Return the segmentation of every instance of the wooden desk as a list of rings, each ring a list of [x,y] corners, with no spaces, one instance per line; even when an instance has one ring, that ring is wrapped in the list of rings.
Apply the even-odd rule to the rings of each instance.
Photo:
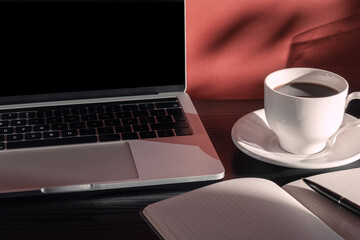
[[[147,188],[132,190],[124,190],[43,197],[24,198],[0,200],[0,239],[122,239],[159,239],[139,215],[139,211],[149,204],[208,184],[209,183],[191,183]],[[241,177],[260,177],[269,179],[281,185],[294,180],[311,175],[326,172],[349,168],[360,167],[360,161],[341,167],[324,170],[308,170],[294,169],[276,166],[264,163],[247,156],[237,149],[232,142],[230,134],[232,126],[242,116],[252,111],[263,108],[263,101],[207,101],[195,101],[196,106],[211,139],[226,169],[226,175],[224,179],[229,179]]]

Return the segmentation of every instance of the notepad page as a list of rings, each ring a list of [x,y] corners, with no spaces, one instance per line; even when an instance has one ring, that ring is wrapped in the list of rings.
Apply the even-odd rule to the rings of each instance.
[[[286,191],[316,215],[340,235],[347,239],[360,239],[360,217],[339,206],[335,203],[317,193],[305,184],[302,180],[300,180],[287,184],[282,188]],[[351,169],[317,175],[307,178],[343,196],[357,204],[360,205],[360,168]]]
[[[188,240],[195,239],[297,239],[341,239],[335,232],[273,182],[267,180],[255,178],[244,178],[225,181],[208,186],[174,197],[152,204],[144,209],[143,214],[165,239],[184,239]]]

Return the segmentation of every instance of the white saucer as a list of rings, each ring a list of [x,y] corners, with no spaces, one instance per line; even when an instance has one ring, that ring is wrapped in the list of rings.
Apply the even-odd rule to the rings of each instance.
[[[332,146],[329,141],[324,150],[319,153],[311,155],[298,155],[289,153],[281,149],[279,145],[277,136],[275,134],[270,128],[267,122],[264,109],[260,109],[246,115],[238,120],[234,125],[231,133],[233,141],[239,149],[248,155],[256,159],[269,163],[281,166],[296,168],[311,169],[319,169],[335,167],[345,165],[360,159],[360,128],[351,129],[339,134],[335,143]],[[357,120],[355,117],[345,114],[344,120],[343,124]]]

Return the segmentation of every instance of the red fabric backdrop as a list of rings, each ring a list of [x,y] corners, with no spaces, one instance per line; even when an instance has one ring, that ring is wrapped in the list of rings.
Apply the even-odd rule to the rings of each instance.
[[[360,91],[360,0],[277,0],[273,1],[265,0],[186,0],[187,40],[187,91],[194,99],[263,99],[263,79],[270,73],[281,68],[300,66],[321,68],[335,72],[347,78],[351,87],[351,91]]]

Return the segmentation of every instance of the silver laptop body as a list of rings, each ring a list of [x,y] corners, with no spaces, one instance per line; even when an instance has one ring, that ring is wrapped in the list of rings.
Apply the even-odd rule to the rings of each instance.
[[[7,197],[110,189],[125,188],[221,179],[224,175],[224,168],[213,146],[189,97],[185,92],[185,31],[184,0],[143,0],[137,1],[119,0],[115,1],[82,1],[16,2],[0,3],[0,19],[6,26],[0,35],[3,86],[0,91],[0,197]],[[126,127],[132,130],[131,134],[119,132],[120,126],[105,125],[116,121],[106,118],[108,108],[130,109],[133,105],[138,109],[131,111],[131,118],[138,123],[126,123]],[[177,111],[183,113],[182,123],[187,129],[173,130],[164,129],[172,123],[156,129],[156,124],[165,119],[175,121],[174,105]],[[87,116],[81,112],[76,118],[72,117],[72,111],[82,107],[89,115],[94,106],[106,112],[92,112],[101,128],[91,124],[96,121],[78,122]],[[86,132],[90,127],[98,141],[84,142],[81,133]],[[157,114],[162,111],[168,116],[146,117],[151,113]],[[54,133],[59,134],[55,140],[47,141],[46,137],[53,137]],[[164,111],[156,110],[159,105],[167,106]],[[117,120],[123,125],[130,117]],[[151,117],[154,122],[140,122]],[[112,134],[99,135],[110,129]],[[122,115],[114,110],[112,116]],[[125,137],[137,135],[136,140]],[[74,125],[81,125],[80,129],[73,129]],[[22,119],[27,114],[27,120]]]

